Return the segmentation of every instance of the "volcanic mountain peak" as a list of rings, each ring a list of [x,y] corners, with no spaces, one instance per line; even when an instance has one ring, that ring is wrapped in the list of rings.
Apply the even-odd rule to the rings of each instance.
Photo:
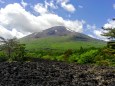
[[[60,37],[64,36],[67,37],[68,36],[70,40],[79,41],[89,41],[93,40],[91,41],[98,40],[93,38],[92,38],[84,34],[77,32],[70,30],[72,29],[67,28],[64,26],[54,26],[56,27],[52,27],[42,31],[43,32],[36,32],[25,37],[23,38],[28,39],[33,39],[40,38],[53,37]]]
[[[54,26],[56,27],[52,27],[48,29],[44,30],[41,32],[36,32],[28,36],[34,38],[39,38],[51,36],[63,36],[77,33],[75,32],[73,32],[68,29],[64,26]]]
[[[105,42],[92,38],[84,34],[69,30],[72,28],[69,29],[63,26],[57,26],[55,27],[54,27],[44,30],[41,32],[37,32],[29,35],[21,39],[20,38],[21,43],[27,44],[25,45],[28,46],[28,49],[36,49],[41,48],[39,49],[44,48],[42,49],[46,48],[44,49],[48,48],[61,49],[65,48],[63,49],[74,49],[78,48],[77,49],[81,47],[79,46],[90,47],[95,46],[95,43],[97,47],[99,44],[99,46],[104,44]]]

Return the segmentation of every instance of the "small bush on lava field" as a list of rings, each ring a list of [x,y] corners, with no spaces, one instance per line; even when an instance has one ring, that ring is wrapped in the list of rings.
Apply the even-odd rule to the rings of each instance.
[[[68,62],[77,62],[79,59],[79,55],[77,54],[73,54],[68,58]]]
[[[80,55],[80,57],[78,61],[78,63],[84,64],[89,63],[94,63],[95,62],[95,58],[94,58],[97,54],[98,50],[90,50]]]
[[[0,62],[7,61],[7,57],[5,56],[4,52],[0,51]]]
[[[97,61],[96,64],[102,66],[109,66],[111,64],[109,60],[100,60],[102,61]]]

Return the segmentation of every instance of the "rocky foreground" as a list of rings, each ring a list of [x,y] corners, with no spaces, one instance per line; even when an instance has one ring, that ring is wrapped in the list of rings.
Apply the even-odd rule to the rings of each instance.
[[[0,86],[115,86],[115,67],[103,67],[105,66],[98,67],[90,65],[83,65],[73,64],[69,64],[62,62],[58,62],[42,60],[38,60],[38,62],[23,62],[25,63],[18,62],[14,62],[10,63],[6,62],[1,62],[0,65]]]

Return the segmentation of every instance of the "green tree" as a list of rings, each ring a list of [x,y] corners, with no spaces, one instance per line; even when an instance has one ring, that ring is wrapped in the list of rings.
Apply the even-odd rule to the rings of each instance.
[[[2,43],[1,48],[4,52],[5,50],[5,52],[8,56],[8,58],[11,58],[11,54],[13,51],[17,43],[16,38],[8,39],[6,39],[2,37],[0,37],[1,41],[0,42]]]
[[[6,39],[2,37],[0,37],[1,49],[2,50],[5,52],[8,58],[9,59],[13,59],[13,57],[17,57],[20,58],[24,57],[25,51],[25,44],[20,44],[17,40],[16,38],[8,39]]]
[[[18,43],[15,47],[14,51],[15,49],[14,53],[16,56],[15,55],[16,60],[23,60],[24,55],[26,54],[25,49],[25,44],[22,44]]]
[[[69,49],[65,51],[64,54],[64,59],[67,60],[68,59],[70,55],[72,55],[73,52],[72,49]]]
[[[107,28],[103,27],[101,28],[106,32],[103,32],[102,36],[105,36],[109,38],[107,39],[114,39],[115,37],[115,28],[109,27],[111,28]],[[112,20],[115,21],[115,19]]]

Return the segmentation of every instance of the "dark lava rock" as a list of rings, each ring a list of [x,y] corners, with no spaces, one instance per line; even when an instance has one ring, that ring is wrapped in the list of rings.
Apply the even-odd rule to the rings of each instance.
[[[97,67],[97,66],[88,65],[70,64],[62,62],[51,61],[45,60],[38,60],[38,62],[22,62],[24,63],[18,62],[11,62],[13,63],[5,62],[1,62],[0,65],[0,86],[115,86],[115,67],[107,67],[101,66]]]

